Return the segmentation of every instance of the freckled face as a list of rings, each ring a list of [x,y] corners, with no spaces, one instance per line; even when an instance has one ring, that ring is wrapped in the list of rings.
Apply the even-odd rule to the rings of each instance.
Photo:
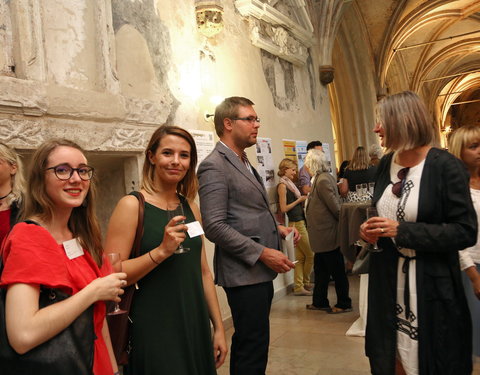
[[[149,160],[155,167],[155,179],[163,183],[174,184],[178,184],[184,178],[190,167],[191,159],[191,148],[189,143],[184,138],[174,135],[166,135],[161,140],[155,154],[149,154]]]
[[[84,200],[88,192],[90,185],[90,180],[85,181],[80,178],[77,171],[74,171],[71,177],[67,180],[60,180],[55,174],[54,170],[50,169],[45,171],[46,174],[45,179],[46,193],[57,207],[62,208],[72,208],[80,206]],[[51,153],[48,159],[47,168],[62,165],[67,165],[73,168],[78,168],[87,165],[87,160],[82,152],[75,148],[67,146],[57,146]]]

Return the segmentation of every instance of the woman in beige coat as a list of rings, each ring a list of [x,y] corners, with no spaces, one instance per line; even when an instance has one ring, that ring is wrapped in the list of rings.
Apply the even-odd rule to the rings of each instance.
[[[352,311],[351,302],[349,295],[349,285],[345,270],[343,257],[339,248],[338,226],[340,207],[340,200],[335,179],[328,171],[329,169],[325,155],[322,151],[311,153],[304,163],[315,177],[307,204],[306,212],[308,227],[307,226],[311,248],[315,254],[314,259],[314,267],[315,283],[312,304],[306,306],[309,310],[323,310],[329,313],[334,314]],[[331,309],[328,298],[328,285],[331,276],[334,280],[337,297],[337,304]]]

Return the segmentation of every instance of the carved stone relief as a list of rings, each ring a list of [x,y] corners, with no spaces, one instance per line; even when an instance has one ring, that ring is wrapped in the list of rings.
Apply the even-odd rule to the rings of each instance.
[[[40,126],[30,121],[20,120],[19,121],[6,119],[0,119],[0,139],[5,143],[18,148],[35,148],[45,140],[44,135]]]
[[[308,48],[313,45],[313,28],[305,8],[305,4],[304,0],[261,1],[247,0],[236,0],[235,4],[240,13],[245,17],[249,17],[250,33],[252,44],[275,55],[293,63],[297,65],[305,65],[308,55]]]

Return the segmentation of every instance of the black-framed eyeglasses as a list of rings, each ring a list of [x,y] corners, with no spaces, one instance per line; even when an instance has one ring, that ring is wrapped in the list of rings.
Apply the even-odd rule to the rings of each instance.
[[[400,169],[397,175],[400,181],[397,182],[392,185],[392,190],[393,194],[400,198],[402,194],[403,188],[405,184],[407,175],[410,168],[404,168]]]
[[[256,122],[260,123],[260,118],[253,116],[250,116],[246,117],[241,117],[243,118],[237,117],[231,118],[231,120],[238,120],[247,121],[253,124],[254,123]]]
[[[53,170],[57,178],[61,180],[69,180],[72,176],[75,170],[79,176],[83,181],[87,181],[92,179],[94,172],[94,168],[86,165],[78,168],[74,168],[66,164],[62,164],[52,167],[46,168],[46,170]]]

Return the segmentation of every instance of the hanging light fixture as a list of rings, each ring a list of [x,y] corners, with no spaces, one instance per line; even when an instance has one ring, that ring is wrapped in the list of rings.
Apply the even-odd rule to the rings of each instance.
[[[200,33],[208,38],[210,38],[220,33],[223,28],[223,7],[220,0],[195,0],[195,10],[196,14],[197,28]]]

